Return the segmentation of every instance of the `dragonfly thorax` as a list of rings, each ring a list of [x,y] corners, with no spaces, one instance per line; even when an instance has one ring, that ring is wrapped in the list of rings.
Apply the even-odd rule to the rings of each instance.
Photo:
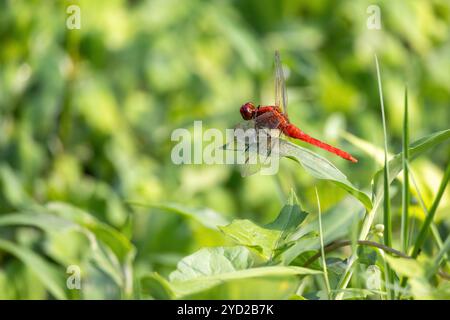
[[[241,115],[244,120],[250,120],[255,117],[255,112],[257,111],[256,107],[250,102],[248,102],[241,106],[240,111]]]

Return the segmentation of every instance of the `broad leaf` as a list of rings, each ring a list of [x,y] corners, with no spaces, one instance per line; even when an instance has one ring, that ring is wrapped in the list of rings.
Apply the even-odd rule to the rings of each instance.
[[[273,266],[264,267],[260,266],[260,259],[245,247],[238,246],[234,247],[218,247],[202,249],[191,255],[186,257],[179,262],[176,270],[169,275],[171,289],[178,297],[192,294],[209,289],[225,282],[242,279],[254,278],[279,277],[302,275],[320,274],[320,271],[297,267]]]
[[[222,274],[250,268],[255,264],[255,257],[249,249],[241,246],[237,246],[233,247],[224,247],[204,248],[182,259],[177,265],[177,270],[171,273],[169,277],[170,281],[182,281],[191,280],[199,277],[210,276],[217,274]]]
[[[263,227],[261,227],[249,220],[242,220],[236,219],[230,224],[219,229],[239,244],[245,246],[252,247],[261,252],[266,259],[272,258],[274,251],[281,247],[285,244],[285,240],[304,220],[308,214],[300,209],[299,205],[294,193],[291,192],[289,203],[284,206],[275,220]]]
[[[402,276],[416,278],[425,276],[424,266],[419,262],[413,259],[409,259],[398,257],[392,257],[386,254],[385,258],[388,263],[391,267],[398,275]]]
[[[325,245],[346,235],[355,221],[359,221],[364,210],[363,207],[352,198],[347,198],[323,214],[322,219],[323,238]],[[286,239],[286,241],[295,241],[294,245],[287,249],[281,254],[281,258],[284,264],[289,264],[298,256],[302,253],[307,251],[320,249],[320,240],[318,236],[319,226],[317,216],[314,219],[306,223],[302,224],[300,228]],[[316,234],[313,237],[307,236],[312,234]]]
[[[301,210],[295,193],[292,190],[291,192],[288,203],[284,206],[279,214],[276,219],[272,222],[266,225],[266,228],[274,230],[278,230],[282,231],[281,237],[286,238],[288,233],[293,231],[304,221],[308,214],[307,212]]]
[[[239,244],[249,247],[252,247],[260,252],[268,260],[276,248],[277,242],[283,231],[272,230],[261,227],[249,220],[245,219],[244,220],[236,219],[230,224],[219,229]]]
[[[310,174],[318,179],[327,180],[332,182],[345,190],[361,202],[366,208],[370,210],[372,206],[371,200],[367,194],[357,188],[348,180],[346,176],[329,161],[323,157],[309,150],[287,141],[280,139],[280,155],[286,157],[290,158],[300,163],[305,169]]]

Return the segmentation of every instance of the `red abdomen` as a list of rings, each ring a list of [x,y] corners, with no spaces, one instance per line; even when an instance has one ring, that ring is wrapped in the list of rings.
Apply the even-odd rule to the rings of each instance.
[[[304,141],[335,154],[347,160],[351,161],[355,163],[358,161],[348,153],[312,137],[308,135],[292,124],[288,124],[282,128],[282,132],[286,135],[290,137]]]

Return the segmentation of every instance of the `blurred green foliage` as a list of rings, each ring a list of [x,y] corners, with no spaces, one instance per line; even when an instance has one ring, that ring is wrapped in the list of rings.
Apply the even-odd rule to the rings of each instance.
[[[346,193],[332,184],[315,180],[289,160],[283,160],[278,176],[254,176],[242,179],[234,166],[174,165],[171,161],[171,132],[178,127],[192,129],[194,120],[203,120],[204,128],[229,129],[241,120],[237,109],[246,101],[262,104],[273,104],[273,51],[280,50],[287,73],[290,120],[306,132],[344,148],[360,159],[357,166],[326,154],[356,186],[369,190],[374,172],[380,168],[375,156],[365,153],[342,139],[340,132],[346,131],[381,148],[383,139],[373,54],[377,54],[381,64],[387,119],[390,153],[399,153],[401,148],[404,85],[409,85],[410,141],[449,127],[450,111],[450,3],[444,0],[416,1],[380,1],[382,30],[369,30],[366,26],[367,8],[373,1],[334,1],[256,0],[234,1],[167,0],[51,1],[6,0],[0,2],[0,216],[15,212],[14,223],[0,222],[0,270],[0,298],[125,298],[134,296],[129,289],[139,276],[155,271],[165,276],[174,269],[181,258],[205,246],[223,245],[231,243],[215,230],[201,223],[201,219],[218,219],[247,218],[263,224],[274,219],[291,188],[295,189],[305,209],[316,212],[314,185],[319,187],[323,212],[346,197]],[[436,149],[413,165],[426,205],[430,205],[450,154],[448,146]],[[83,291],[79,292],[65,290],[65,267],[73,264],[81,266]],[[441,203],[436,220],[442,233],[447,234],[450,227],[450,204],[448,190]],[[66,29],[67,7],[76,3],[81,9],[81,30]],[[394,233],[400,229],[400,196],[393,186]],[[418,225],[424,218],[416,199],[412,211]],[[183,213],[157,204],[175,202]],[[131,280],[116,270],[133,272]],[[154,206],[150,208],[133,205],[130,201]],[[196,207],[205,210],[199,217]]]

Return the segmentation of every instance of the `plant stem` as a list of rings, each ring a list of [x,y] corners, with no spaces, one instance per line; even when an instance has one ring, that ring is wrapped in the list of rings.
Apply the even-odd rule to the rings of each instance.
[[[407,87],[405,87],[404,108],[403,131],[402,158],[403,176],[402,201],[401,231],[401,239],[402,249],[404,253],[408,252],[409,240],[408,236],[409,234],[409,204],[410,200],[409,185],[409,174],[408,170],[409,150],[409,139],[408,116],[408,96]]]
[[[323,234],[321,216],[321,212],[320,201],[318,193],[317,188],[315,188],[316,195],[318,207],[318,213],[319,231],[321,250],[322,261],[324,276],[324,278],[326,286],[327,294],[328,299],[330,299],[330,294],[331,290],[328,277],[327,268],[324,249]]]
[[[366,240],[358,240],[357,243],[359,245],[363,245],[377,248],[383,250],[384,252],[399,256],[399,257],[407,259],[413,259],[413,257],[407,255],[402,252],[395,249],[387,246],[383,244],[372,241]],[[352,245],[352,240],[339,240],[332,243],[324,247],[324,252],[328,253],[343,247]],[[303,267],[306,267],[313,263],[316,260],[322,256],[322,252],[320,251],[314,255],[306,261],[303,265]],[[449,245],[450,240],[447,238],[443,249],[436,259],[436,261],[441,260],[446,251],[448,251],[450,244]],[[450,275],[443,271],[444,270],[440,270],[436,273],[445,279],[450,279]]]
[[[392,248],[380,243],[368,240],[357,240],[357,245],[363,245],[378,248],[384,251],[400,257],[407,258],[412,258],[402,252]],[[339,240],[341,241],[336,241],[328,245],[324,249],[325,253],[327,253],[343,247],[348,246],[352,244],[352,240]],[[321,256],[321,252],[318,252],[306,261],[303,265],[303,267],[306,267],[312,263]]]

